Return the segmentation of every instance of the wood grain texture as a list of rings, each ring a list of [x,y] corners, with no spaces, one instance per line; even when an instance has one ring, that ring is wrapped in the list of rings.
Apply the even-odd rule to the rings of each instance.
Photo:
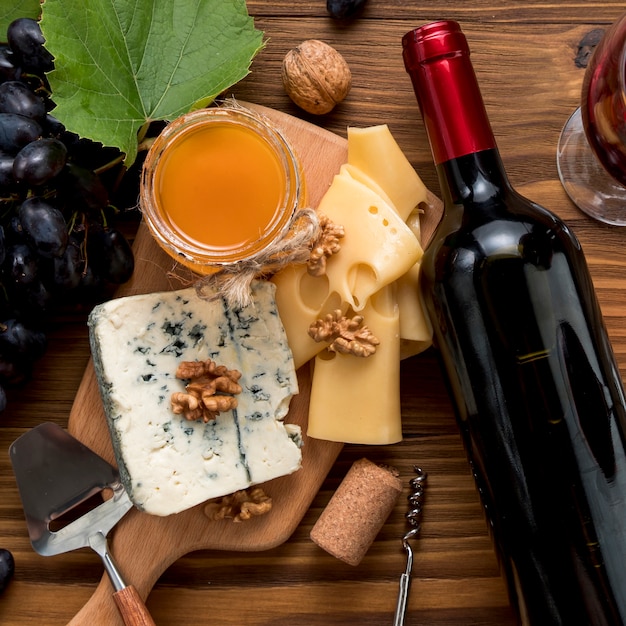
[[[369,0],[359,20],[341,25],[327,18],[324,0],[249,0],[248,7],[269,40],[246,78],[230,91],[237,97],[293,114],[345,137],[347,127],[386,123],[430,189],[439,190],[415,100],[400,58],[400,38],[404,33],[430,19],[458,19],[468,37],[473,59],[502,156],[513,183],[527,195],[564,217],[583,244],[622,375],[626,374],[626,230],[599,225],[580,213],[568,200],[558,181],[554,154],[561,127],[578,102],[583,70],[574,63],[579,42],[590,29],[606,27],[625,9],[622,1],[582,1],[495,0],[407,2],[400,0]],[[363,457],[397,466],[406,482],[416,462],[430,472],[422,532],[415,544],[416,555],[406,626],[506,626],[514,622],[434,351],[429,351],[402,363],[403,443],[385,447],[345,446],[294,533],[287,542],[263,552],[203,550],[181,557],[161,575],[148,599],[147,606],[158,625],[246,624],[250,626],[316,626],[354,623],[369,626],[391,623],[404,556],[399,540],[406,530],[404,497],[400,500],[366,557],[357,568],[339,562],[310,542],[308,533],[353,461]],[[0,545],[13,551],[17,565],[16,577],[0,599],[0,624],[59,626],[68,622],[91,597],[103,573],[98,557],[87,549],[47,560],[31,550],[7,454],[0,456]],[[50,349],[39,364],[36,379],[25,388],[10,391],[10,410],[1,418],[0,445],[4,449],[26,429],[48,419],[65,426],[89,358],[84,309],[60,314],[50,338]],[[353,89],[347,100],[328,115],[315,119],[296,109],[283,92],[278,76],[281,59],[288,49],[306,38],[322,38],[342,52],[353,70]]]
[[[113,597],[116,604],[126,626],[155,626],[154,622],[149,614],[140,595],[134,587],[130,585],[114,593]]]

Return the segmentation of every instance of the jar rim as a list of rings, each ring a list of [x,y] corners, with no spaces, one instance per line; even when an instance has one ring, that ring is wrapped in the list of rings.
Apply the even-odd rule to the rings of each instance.
[[[168,123],[155,140],[148,152],[142,168],[140,188],[140,206],[143,217],[151,233],[159,245],[175,259],[201,273],[209,273],[224,266],[252,260],[259,255],[272,243],[285,235],[297,210],[303,187],[303,177],[294,151],[282,132],[273,124],[259,114],[241,106],[224,105],[199,109],[185,114]],[[232,125],[236,128],[243,128],[253,131],[270,149],[283,169],[285,184],[282,206],[278,206],[271,220],[258,240],[225,250],[196,245],[180,236],[171,226],[165,216],[166,212],[160,204],[155,179],[159,163],[178,139],[189,133],[215,123]]]

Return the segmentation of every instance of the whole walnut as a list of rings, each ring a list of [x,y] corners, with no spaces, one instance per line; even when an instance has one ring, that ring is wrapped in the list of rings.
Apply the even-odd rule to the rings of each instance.
[[[330,112],[338,103],[345,99],[351,88],[351,72],[347,63],[341,54],[331,46],[319,40],[306,40],[285,55],[282,66],[282,79],[285,90],[294,103],[309,113],[320,115]]]

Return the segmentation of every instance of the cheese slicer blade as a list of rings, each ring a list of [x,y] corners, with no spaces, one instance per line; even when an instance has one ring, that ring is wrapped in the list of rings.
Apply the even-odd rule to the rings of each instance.
[[[114,597],[126,626],[153,625],[154,623],[137,591],[131,586],[126,585],[109,552],[106,538],[110,530],[133,506],[120,480],[118,470],[55,423],[43,423],[26,432],[11,444],[9,453],[25,515],[28,532],[34,550],[44,556],[51,556],[85,547],[91,547],[101,558],[115,590]],[[70,514],[102,492],[109,492],[112,496],[70,522]]]

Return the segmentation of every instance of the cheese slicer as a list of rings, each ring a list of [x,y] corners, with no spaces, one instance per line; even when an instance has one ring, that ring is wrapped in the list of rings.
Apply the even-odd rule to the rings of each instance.
[[[11,444],[9,452],[25,515],[28,532],[34,550],[44,556],[51,556],[89,546],[101,557],[114,589],[113,597],[126,626],[154,626],[154,623],[135,587],[126,585],[108,549],[107,534],[133,506],[120,480],[118,470],[59,426],[53,423],[43,423],[31,429]],[[80,504],[86,508],[99,495],[112,495],[73,520]]]

